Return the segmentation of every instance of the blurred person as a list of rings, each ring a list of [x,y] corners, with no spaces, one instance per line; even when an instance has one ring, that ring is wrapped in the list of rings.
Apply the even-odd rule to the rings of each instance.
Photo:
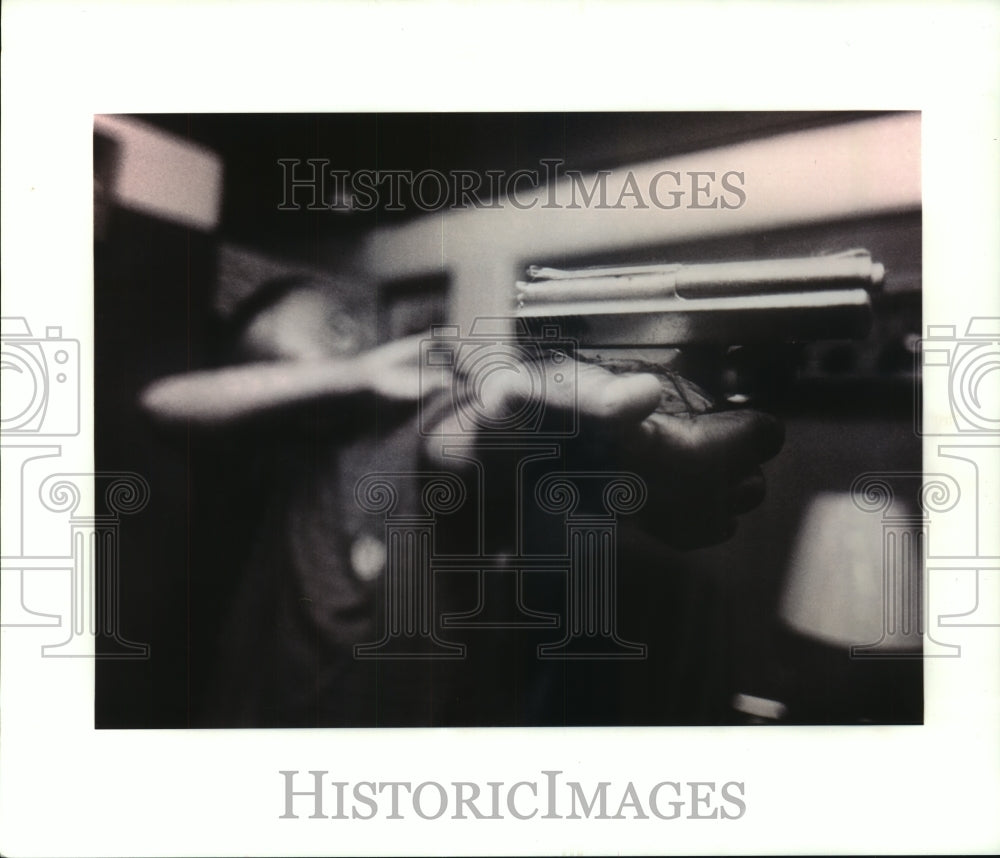
[[[217,648],[198,722],[208,726],[394,726],[522,724],[711,723],[719,715],[699,696],[728,701],[717,653],[694,642],[703,634],[709,642],[725,622],[679,582],[670,582],[669,551],[716,544],[733,535],[737,516],[760,504],[765,489],[760,467],[782,444],[781,427],[771,416],[748,410],[681,416],[660,413],[661,382],[650,373],[614,374],[593,364],[574,364],[575,385],[519,386],[517,373],[500,373],[483,397],[485,412],[498,418],[525,405],[530,397],[544,397],[546,419],[556,420],[574,408],[581,432],[563,445],[559,469],[628,470],[644,478],[650,496],[630,527],[623,563],[661,596],[648,603],[638,594],[638,607],[623,599],[622,613],[646,612],[639,625],[682,641],[673,651],[640,665],[542,663],[535,656],[537,630],[492,629],[489,646],[469,646],[468,658],[451,661],[357,660],[353,646],[376,641],[383,603],[380,587],[384,548],[354,500],[354,486],[365,473],[459,469],[416,431],[417,408],[431,409],[445,429],[457,416],[448,377],[435,386],[420,383],[420,334],[374,347],[362,321],[350,315],[331,290],[307,279],[285,278],[267,283],[241,305],[228,324],[229,365],[161,379],[143,392],[142,407],[159,424],[196,438],[204,457],[202,490],[213,494],[219,529],[205,523],[220,552],[201,558],[202,573],[211,576],[222,563],[231,567],[232,595],[228,619],[219,618]],[[438,580],[435,613],[463,607],[462,596]],[[566,374],[568,357],[557,366],[547,357],[532,371]],[[475,516],[451,528],[474,527]]]

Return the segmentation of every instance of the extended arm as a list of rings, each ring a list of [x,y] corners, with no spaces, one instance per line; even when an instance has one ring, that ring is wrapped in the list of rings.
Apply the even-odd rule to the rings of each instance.
[[[395,401],[416,401],[420,391],[418,368],[420,336],[416,336],[388,344],[356,356],[256,363],[171,376],[154,382],[141,394],[140,401],[144,410],[159,422],[168,425],[188,422],[207,428],[226,426],[314,401],[330,400],[368,391]]]

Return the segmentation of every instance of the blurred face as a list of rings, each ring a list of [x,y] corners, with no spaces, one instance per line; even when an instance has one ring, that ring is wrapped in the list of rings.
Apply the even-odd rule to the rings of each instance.
[[[277,302],[261,311],[250,321],[241,338],[241,346],[251,360],[283,359],[294,360],[313,360],[338,356],[356,350],[357,337],[337,306],[326,293],[317,288],[303,287],[294,290],[281,297]]]

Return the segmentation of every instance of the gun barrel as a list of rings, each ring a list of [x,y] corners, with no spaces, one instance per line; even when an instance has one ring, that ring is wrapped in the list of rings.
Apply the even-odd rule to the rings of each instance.
[[[885,269],[865,251],[853,251],[835,256],[687,265],[666,265],[584,269],[580,272],[532,267],[527,273],[532,282],[519,282],[516,315],[530,323],[557,322],[565,336],[576,339],[580,346],[649,348],[699,343],[739,343],[861,338],[871,329],[871,290],[881,284]]]
[[[517,282],[517,298],[520,306],[578,301],[614,301],[655,298],[700,299],[879,287],[884,277],[883,265],[873,262],[868,252],[856,251],[836,256],[744,261],[683,265],[661,265],[582,269],[577,271],[532,267],[528,271],[528,281]]]

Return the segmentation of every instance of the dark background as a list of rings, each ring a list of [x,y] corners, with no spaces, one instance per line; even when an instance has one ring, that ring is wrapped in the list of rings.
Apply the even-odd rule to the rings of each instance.
[[[221,224],[211,235],[112,207],[95,248],[96,467],[100,470],[133,470],[147,477],[153,489],[148,508],[122,523],[120,631],[126,639],[151,644],[149,660],[98,660],[95,716],[97,727],[183,727],[196,723],[218,617],[233,589],[230,534],[205,531],[207,519],[193,501],[197,441],[190,437],[163,438],[152,431],[135,406],[138,391],[158,377],[207,365],[212,352],[212,303],[219,248],[230,243],[321,268],[368,229],[416,215],[381,211],[350,215],[276,211],[281,189],[277,158],[324,157],[343,169],[537,169],[541,158],[562,158],[566,169],[588,170],[745,140],[770,133],[843,121],[863,114],[785,112],[777,113],[662,114],[146,115],[142,120],[218,152],[226,166]],[[728,668],[713,680],[703,724],[739,720],[724,704],[738,691],[783,701],[793,721],[914,723],[922,720],[921,661],[851,661],[845,651],[788,632],[776,616],[791,544],[808,500],[820,491],[847,491],[855,476],[869,470],[920,470],[920,443],[913,431],[913,359],[907,343],[920,332],[920,217],[919,212],[787,229],[668,248],[671,259],[751,258],[764,255],[805,255],[858,246],[868,248],[889,270],[885,291],[876,301],[877,323],[867,342],[822,344],[802,355],[802,378],[769,404],[786,421],[786,449],[766,467],[770,497],[760,509],[743,518],[738,534],[724,546],[674,556],[674,574],[698,581],[708,605],[691,606],[690,623],[708,614],[712,633],[701,640]],[[657,613],[646,605],[633,606],[647,612],[631,639],[656,626]],[[682,624],[686,613],[673,605],[663,619]]]

